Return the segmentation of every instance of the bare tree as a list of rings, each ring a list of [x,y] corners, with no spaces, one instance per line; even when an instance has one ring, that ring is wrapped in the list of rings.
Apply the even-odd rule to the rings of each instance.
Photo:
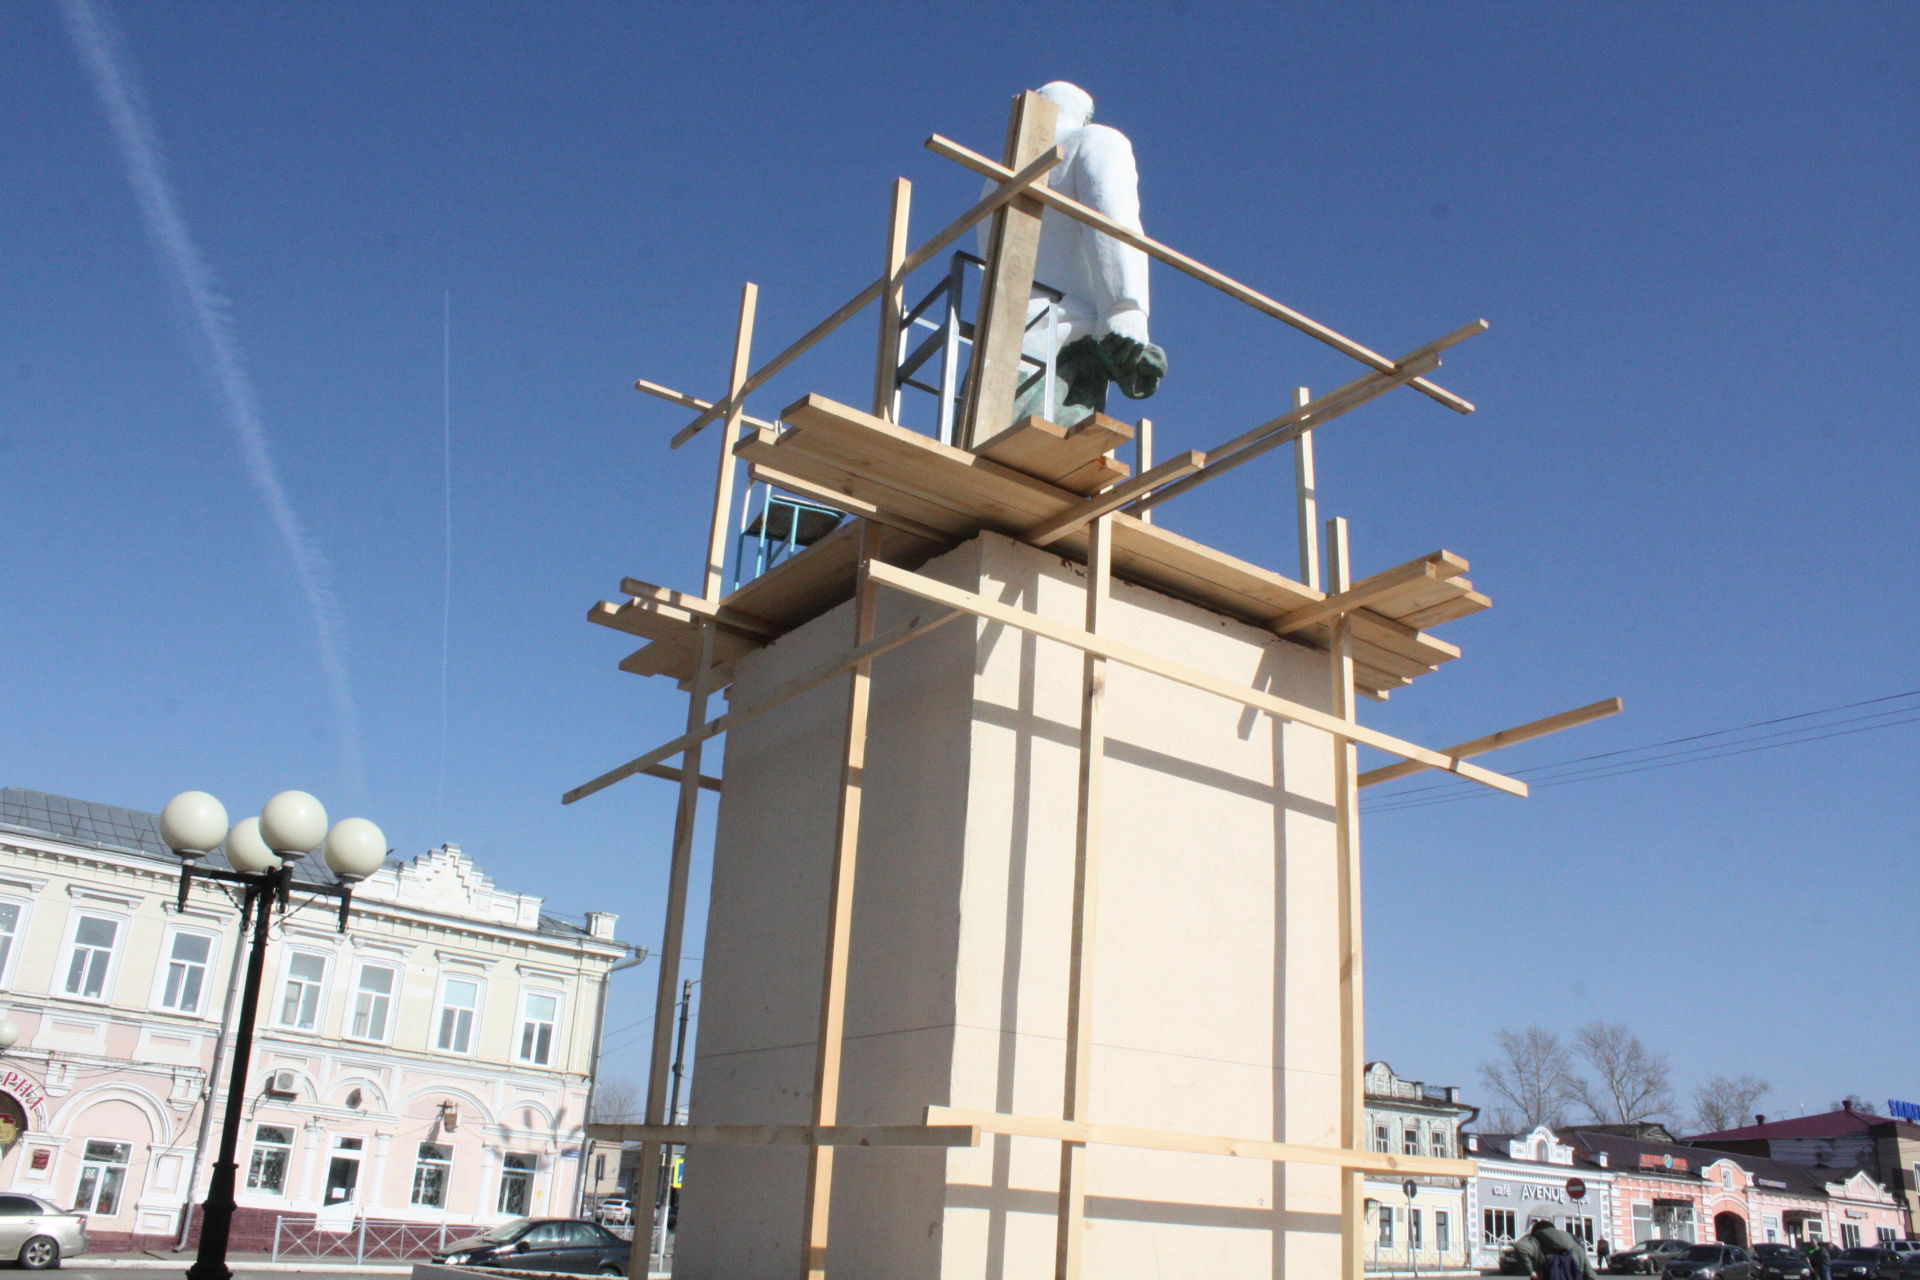
[[[1567,1106],[1575,1097],[1570,1052],[1557,1035],[1535,1024],[1517,1032],[1503,1028],[1494,1036],[1500,1056],[1480,1065],[1480,1079],[1498,1101],[1489,1116],[1508,1121],[1514,1129],[1525,1130],[1541,1124],[1556,1126],[1564,1122]]]
[[[1622,1023],[1592,1022],[1581,1028],[1574,1037],[1580,1056],[1593,1073],[1592,1078],[1576,1077],[1573,1087],[1576,1098],[1599,1123],[1624,1124],[1663,1120],[1673,1115],[1674,1107],[1669,1081],[1670,1067],[1665,1057],[1650,1050]]]
[[[593,1098],[593,1120],[597,1122],[615,1122],[636,1117],[640,1110],[640,1094],[636,1085],[626,1079],[601,1079],[596,1082]]]
[[[1771,1089],[1770,1083],[1748,1073],[1735,1078],[1715,1075],[1701,1082],[1696,1088],[1694,1126],[1697,1133],[1714,1133],[1738,1127],[1751,1122],[1754,1104]]]
[[[1850,1110],[1861,1115],[1873,1117],[1878,1115],[1874,1104],[1858,1093],[1850,1093],[1828,1105],[1830,1110]]]

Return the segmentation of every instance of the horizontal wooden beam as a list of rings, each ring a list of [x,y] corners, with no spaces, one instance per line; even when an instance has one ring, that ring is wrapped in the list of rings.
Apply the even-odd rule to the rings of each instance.
[[[873,580],[958,611],[963,611],[1056,641],[1322,731],[1440,769],[1519,797],[1528,794],[1524,783],[1290,700],[1241,686],[1217,676],[1084,631],[893,566],[875,563],[870,570]]]
[[[753,1125],[684,1125],[625,1123],[593,1123],[586,1126],[588,1138],[601,1141],[639,1141],[679,1145],[927,1147],[977,1147],[981,1130],[965,1124],[841,1125],[773,1124]]]
[[[865,306],[873,302],[968,231],[1014,199],[1033,190],[1045,190],[1035,186],[1064,156],[1058,146],[1050,148],[1017,173],[1009,173],[996,188],[950,225],[908,256],[897,271],[886,274],[865,288],[746,380],[739,391],[725,400],[714,403],[672,438],[672,448],[679,448],[713,420],[726,413]]]
[[[684,407],[704,412],[715,407],[712,403],[644,379],[636,379],[635,389],[642,392]],[[742,414],[740,420],[758,429],[777,430],[777,424]]]
[[[949,544],[954,540],[937,529],[893,512],[871,501],[757,462],[751,462],[750,471],[753,479],[768,483],[797,495],[834,506],[843,511],[890,526],[937,544]]]
[[[1617,714],[1623,709],[1623,699],[1614,697],[1458,744],[1445,750],[1449,756],[1466,757],[1484,754],[1503,747],[1538,738]],[[1423,771],[1428,766],[1414,761],[1404,761],[1362,773],[1357,784],[1363,788],[1403,778]]]
[[[850,670],[855,664],[916,639],[960,615],[954,612],[919,614],[900,627],[822,663],[776,689],[755,702],[737,708],[649,752],[635,758],[563,794],[562,804],[571,804],[684,752],[691,746],[734,728]]]
[[[928,1126],[967,1126],[982,1132],[1064,1141],[1334,1166],[1363,1172],[1407,1176],[1472,1177],[1479,1171],[1476,1161],[1344,1149],[1268,1140],[1208,1135],[1160,1129],[1014,1115],[932,1105],[925,1110]]]
[[[1030,194],[1048,207],[1084,223],[1191,276],[1379,371],[1392,371],[1395,363],[1378,353],[1191,258],[1048,187],[1035,187]],[[955,161],[995,181],[1005,182],[1012,174],[1006,167],[936,134],[924,144],[936,154]],[[1463,414],[1473,412],[1473,404],[1421,377],[1410,384],[1443,405]]]
[[[1368,577],[1347,590],[1279,617],[1268,624],[1269,629],[1280,635],[1285,635],[1385,601],[1415,585],[1454,578],[1466,572],[1468,565],[1466,561],[1443,550]]]
[[[654,764],[640,771],[646,775],[674,782],[680,782],[683,772],[679,767],[662,764]],[[718,793],[723,790],[722,779],[704,774],[699,779],[700,788]]]
[[[777,638],[780,632],[768,623],[732,608],[680,591],[655,585],[632,577],[622,577],[620,588],[642,606],[682,611],[688,615],[712,621],[723,631],[764,643]]]
[[[1152,491],[1158,487],[1192,474],[1205,466],[1207,454],[1196,451],[1186,451],[1131,479],[1122,482],[1056,515],[1027,531],[1022,537],[1033,546],[1043,547]]]

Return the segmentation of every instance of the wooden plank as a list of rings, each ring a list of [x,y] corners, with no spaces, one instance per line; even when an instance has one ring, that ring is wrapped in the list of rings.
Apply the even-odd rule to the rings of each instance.
[[[1197,451],[1187,451],[1169,459],[1145,473],[1102,492],[1030,529],[1023,536],[1031,545],[1043,547],[1152,491],[1158,487],[1192,474],[1205,466],[1206,455]]]
[[[659,1124],[670,1118],[665,1115],[673,1034],[673,1017],[679,983],[687,897],[701,778],[701,743],[695,740],[684,753],[673,832],[662,941],[658,957],[658,980],[645,1114],[646,1123]],[[687,705],[686,722],[690,729],[704,724],[708,693],[706,671],[712,658],[715,629],[711,624],[702,627],[702,642]],[[656,1203],[660,1152],[655,1143],[642,1145],[634,1202],[649,1209]],[[638,1267],[637,1274],[646,1275],[652,1225],[651,1216],[644,1232],[636,1219],[629,1268]]]
[[[1022,370],[1021,358],[1044,210],[1028,197],[1007,202],[994,216],[976,321],[959,444],[970,448],[1010,423]],[[1029,90],[1014,98],[1004,155],[1011,175],[1053,144],[1058,111],[1054,103]]]
[[[728,1125],[661,1125],[626,1123],[597,1123],[586,1126],[589,1138],[607,1142],[649,1141],[673,1145],[772,1146],[947,1147],[977,1147],[981,1131],[969,1125],[841,1125],[825,1126],[790,1124]]]
[[[1097,934],[1103,761],[1105,752],[1104,707],[1106,661],[1088,651],[1082,655],[1081,719],[1078,748],[1074,866],[1070,932],[1065,1049],[1063,1118],[1072,1121],[1084,1121],[1091,1090],[1095,938]],[[1085,1144],[1067,1141],[1061,1147],[1056,1220],[1055,1280],[1079,1280],[1085,1223]],[[1103,517],[1091,525],[1083,628],[1090,634],[1099,635],[1107,619],[1111,570],[1111,520]]]
[[[776,638],[782,633],[769,623],[735,608],[628,576],[622,576],[621,589],[631,597],[634,605],[669,616],[676,612],[684,613],[689,620],[698,619],[714,622],[721,632],[764,643]]]
[[[879,655],[915,639],[961,615],[955,611],[916,614],[908,622],[860,647],[826,660],[755,701],[732,710],[639,757],[625,763],[564,794],[561,802],[568,805],[684,752],[842,674],[858,662]]]
[[[871,684],[871,657],[863,657],[852,664],[843,727],[843,751],[833,859],[831,866],[813,1087],[812,1124],[817,1127],[833,1126],[837,1120],[845,1026],[845,1010],[864,785]],[[824,1275],[829,1240],[834,1150],[830,1145],[809,1147],[804,1214],[804,1264],[809,1276]],[[871,572],[880,549],[878,526],[863,521],[854,618],[853,649],[869,645],[874,639],[878,602]]]
[[[884,274],[891,283],[881,294],[880,330],[874,382],[873,414],[889,421],[893,420],[897,370],[900,360],[904,281],[901,269],[907,255],[911,185],[905,178],[896,178],[893,188]]]
[[[724,431],[720,444],[705,570],[704,598],[717,606],[721,598],[724,581],[732,494],[737,463],[732,446],[738,434],[743,400],[743,387],[748,374],[751,340],[757,303],[757,286],[749,281],[742,287]]]
[[[1040,203],[1093,227],[1181,271],[1375,369],[1384,371],[1392,368],[1392,361],[1290,308],[1161,243],[1051,189],[1039,186],[1031,193]],[[1005,181],[1008,169],[936,134],[926,142],[926,148],[995,180]],[[1421,378],[1411,385],[1438,402],[1462,414],[1472,412],[1473,404]]]
[[[715,407],[712,403],[644,379],[636,379],[635,389],[664,400],[689,408],[704,412]],[[741,421],[759,429],[778,429],[775,424],[742,413]]]
[[[730,400],[741,399],[755,391],[891,286],[893,277],[883,276],[861,291],[751,376],[743,387],[726,401],[715,403],[673,437],[671,447],[678,448],[709,423],[734,407]],[[1026,192],[1064,157],[1057,146],[1047,151],[984,197],[967,212],[908,256],[897,274],[903,279],[1005,204]]]
[[[951,541],[940,530],[885,509],[879,504],[854,495],[851,491],[834,488],[831,484],[809,481],[790,473],[756,463],[751,468],[752,477],[802,497],[829,505],[851,514],[899,529],[930,541],[939,542]]]
[[[676,767],[658,763],[641,771],[646,775],[675,782],[680,781],[684,772]],[[723,791],[722,779],[708,775],[699,775],[698,784],[701,789],[716,792]]]
[[[1316,591],[1321,587],[1318,541],[1319,526],[1313,438],[1310,432],[1301,432],[1294,439],[1295,484],[1297,544],[1301,583]],[[1294,393],[1294,409],[1299,410],[1312,403],[1308,388],[1299,386]]]
[[[1136,455],[1135,468],[1138,473],[1146,473],[1153,464],[1152,424],[1151,419],[1143,417],[1138,424],[1136,440]],[[1152,522],[1151,509],[1146,509],[1139,513],[1139,518],[1148,523]]]
[[[1037,416],[1029,416],[981,445],[975,452],[992,460],[1061,487],[1084,494],[1102,483],[1116,483],[1132,472],[1106,456],[1115,446],[1107,430],[1083,430],[1087,422],[1071,431]]]
[[[1333,781],[1337,939],[1338,1007],[1340,1047],[1340,1113],[1338,1130],[1341,1148],[1358,1149],[1365,1141],[1363,981],[1362,925],[1356,788],[1357,754],[1352,740],[1333,742]],[[1365,1256],[1364,1227],[1364,1174],[1346,1168],[1341,1176],[1342,1270],[1343,1280],[1363,1280]],[[1332,641],[1329,647],[1329,707],[1341,718],[1352,718],[1356,710],[1351,616],[1343,614],[1332,619]],[[1327,580],[1332,599],[1341,597],[1351,586],[1346,521],[1337,517],[1327,524]]]
[[[1417,759],[1513,795],[1525,796],[1524,784],[1353,722],[1258,690],[1244,688],[1222,678],[1027,612],[892,566],[875,564],[871,571],[874,580],[955,610],[961,610],[1090,652],[1306,726],[1409,759]]]
[[[1613,697],[1470,740],[1445,749],[1447,755],[1458,757],[1472,757],[1522,742],[1532,740],[1618,714],[1623,708],[1623,699]],[[1396,780],[1424,771],[1425,766],[1413,761],[1404,761],[1361,773],[1357,786],[1365,788]]]
[[[1330,1166],[1367,1173],[1411,1177],[1474,1177],[1480,1168],[1473,1160],[1413,1156],[1249,1138],[1197,1134],[1163,1129],[1006,1114],[943,1106],[928,1106],[925,1113],[929,1126],[964,1125],[989,1133],[1094,1144]]]
[[[1467,562],[1443,550],[1371,576],[1350,588],[1276,619],[1266,625],[1278,635],[1287,635],[1363,608],[1372,608],[1431,580],[1455,577],[1467,570]]]

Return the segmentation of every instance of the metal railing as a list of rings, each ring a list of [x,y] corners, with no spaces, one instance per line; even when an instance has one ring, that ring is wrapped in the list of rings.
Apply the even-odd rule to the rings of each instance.
[[[276,1221],[271,1255],[273,1261],[309,1259],[352,1259],[359,1264],[371,1259],[415,1259],[442,1250],[449,1240],[476,1233],[480,1227],[387,1220],[358,1219],[350,1230],[338,1231],[322,1229],[315,1220],[283,1217]]]

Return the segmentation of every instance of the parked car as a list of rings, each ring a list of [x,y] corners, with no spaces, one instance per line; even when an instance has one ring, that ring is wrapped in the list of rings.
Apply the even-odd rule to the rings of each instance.
[[[1832,1262],[1831,1269],[1834,1280],[1900,1280],[1902,1274],[1900,1254],[1889,1248],[1873,1246],[1857,1246],[1843,1249]]]
[[[1666,1263],[1692,1246],[1695,1242],[1670,1238],[1652,1238],[1611,1255],[1607,1268],[1608,1272],[1623,1274],[1659,1274]]]
[[[1759,1268],[1753,1256],[1744,1247],[1724,1244],[1694,1244],[1664,1264],[1663,1275],[1669,1280],[1757,1280]]]
[[[62,1257],[84,1252],[87,1247],[84,1214],[63,1210],[36,1196],[20,1194],[0,1194],[0,1257],[11,1256],[25,1269],[50,1269],[59,1267]]]
[[[632,1218],[632,1206],[629,1198],[620,1196],[611,1196],[602,1199],[595,1208],[595,1217],[600,1223],[608,1225],[629,1225]]]
[[[431,1257],[437,1263],[475,1267],[503,1267],[511,1270],[625,1276],[631,1246],[598,1224],[580,1219],[522,1218],[501,1225],[484,1233],[451,1242]]]
[[[1768,1280],[1811,1280],[1811,1268],[1802,1249],[1790,1244],[1771,1242],[1754,1245],[1752,1251],[1759,1266],[1758,1275]]]
[[[1903,1255],[1903,1262],[1906,1255],[1920,1252],[1920,1239],[1905,1238],[1883,1241],[1882,1247],[1888,1248]]]

